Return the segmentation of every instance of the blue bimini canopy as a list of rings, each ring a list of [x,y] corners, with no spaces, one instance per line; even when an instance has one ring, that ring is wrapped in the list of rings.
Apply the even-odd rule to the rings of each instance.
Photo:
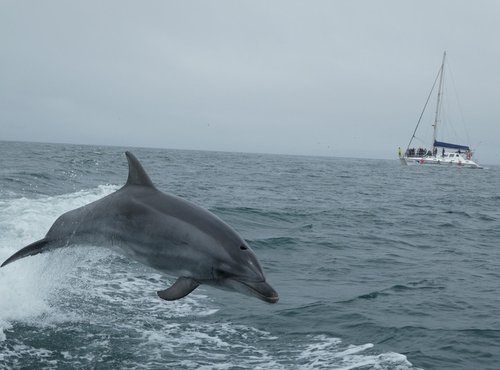
[[[469,146],[442,142],[436,140],[434,143],[434,147],[438,147],[445,148],[463,150],[470,150]]]

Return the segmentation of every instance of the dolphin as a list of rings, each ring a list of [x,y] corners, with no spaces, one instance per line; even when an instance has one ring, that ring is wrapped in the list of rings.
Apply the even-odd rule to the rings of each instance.
[[[157,292],[159,297],[167,301],[183,298],[194,290],[201,284],[205,284],[254,296],[266,302],[273,303],[278,302],[278,294],[267,282],[261,266],[254,252],[241,236],[213,213],[179,197],[161,192],[154,185],[139,161],[133,154],[127,151],[126,155],[129,167],[128,179],[125,185],[114,193],[84,206],[62,214],[53,224],[44,238],[24,247],[6,260],[1,267],[22,258],[73,245],[95,245],[108,247],[165,274],[177,277],[176,281],[169,288]]]

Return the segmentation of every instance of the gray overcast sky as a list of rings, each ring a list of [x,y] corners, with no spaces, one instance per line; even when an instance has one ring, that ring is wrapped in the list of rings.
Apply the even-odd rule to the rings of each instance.
[[[476,147],[479,162],[500,164],[500,1],[421,0],[417,1],[130,1],[0,1],[0,139],[233,151],[385,158],[395,158],[398,146],[406,146],[439,67],[443,51],[447,51],[453,84],[449,95],[458,94],[463,120],[468,128],[469,143]],[[430,128],[432,116],[421,124]]]

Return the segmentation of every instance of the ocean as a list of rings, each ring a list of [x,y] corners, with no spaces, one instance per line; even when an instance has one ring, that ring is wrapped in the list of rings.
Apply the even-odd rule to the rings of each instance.
[[[377,160],[52,144],[0,142],[0,262],[28,244],[43,237],[58,215],[98,199],[120,188],[127,179],[126,149],[136,154],[159,189],[189,200],[210,210],[235,228],[256,252],[271,285],[279,292],[280,300],[275,306],[244,295],[202,286],[185,298],[171,303],[158,298],[155,291],[165,289],[174,279],[99,246],[76,246],[19,260],[0,269],[0,368],[5,369],[384,369],[500,369],[500,167],[482,169],[402,167],[397,160]]]

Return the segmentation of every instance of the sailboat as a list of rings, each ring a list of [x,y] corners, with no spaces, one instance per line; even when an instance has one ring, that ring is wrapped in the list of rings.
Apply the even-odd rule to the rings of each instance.
[[[440,119],[442,101],[444,85],[444,72],[446,52],[444,52],[441,66],[439,70],[426,103],[404,153],[403,153],[400,147],[398,153],[401,164],[406,165],[414,164],[419,165],[440,165],[446,167],[454,167],[483,168],[473,160],[473,152],[469,145],[456,144],[437,140],[438,126]],[[432,144],[429,149],[420,147],[419,148],[411,147],[426,108],[435,86],[438,79],[439,81],[435,114],[434,116]]]

